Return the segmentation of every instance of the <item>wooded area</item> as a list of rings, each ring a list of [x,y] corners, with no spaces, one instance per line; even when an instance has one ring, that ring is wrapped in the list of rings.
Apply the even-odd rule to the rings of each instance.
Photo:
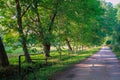
[[[114,6],[110,3],[108,3],[103,0],[0,0],[0,37],[3,39],[0,39],[0,67],[13,65],[14,64],[10,61],[13,59],[11,55],[19,57],[19,55],[23,55],[25,56],[25,60],[27,63],[31,63],[35,62],[32,59],[31,54],[36,54],[40,53],[40,55],[44,55],[44,56],[46,60],[50,58],[51,58],[51,53],[54,51],[60,54],[59,56],[62,55],[63,51],[65,50],[69,51],[66,54],[68,53],[75,54],[78,52],[82,52],[86,47],[86,49],[103,45],[108,45],[114,50],[119,52],[120,46],[120,4]],[[15,51],[18,50],[17,52]]]

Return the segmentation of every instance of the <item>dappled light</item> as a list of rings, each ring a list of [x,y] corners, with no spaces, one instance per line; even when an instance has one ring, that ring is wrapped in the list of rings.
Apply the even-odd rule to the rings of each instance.
[[[119,62],[115,56],[111,51],[109,48],[105,47],[106,48],[103,48],[98,52],[86,60],[81,63],[75,65],[74,68],[68,71],[66,71],[67,74],[61,76],[57,75],[59,76],[55,77],[55,80],[67,80],[71,79],[75,80],[79,79],[77,80],[95,80],[93,79],[98,80],[119,80],[120,78],[120,70],[119,66],[120,68]],[[71,77],[67,77],[70,75],[72,74],[75,76]],[[107,49],[107,53],[106,51]]]
[[[119,62],[116,58],[120,59],[120,3],[117,2],[120,0],[0,0],[0,80],[120,80],[119,74],[120,70]]]

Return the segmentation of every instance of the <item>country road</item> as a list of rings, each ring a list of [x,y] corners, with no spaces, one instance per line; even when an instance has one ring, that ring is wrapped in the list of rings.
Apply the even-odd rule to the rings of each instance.
[[[112,51],[107,47],[103,47],[101,50],[89,58],[84,61],[73,66],[74,67],[61,73],[56,75],[51,79],[54,80],[120,80],[120,64],[118,60]]]

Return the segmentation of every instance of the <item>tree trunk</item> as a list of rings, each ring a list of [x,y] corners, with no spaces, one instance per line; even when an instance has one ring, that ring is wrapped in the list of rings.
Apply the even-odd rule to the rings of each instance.
[[[14,0],[16,1],[16,5],[17,15],[17,20],[18,26],[19,34],[21,38],[22,47],[24,52],[25,58],[25,59],[27,62],[31,62],[31,59],[28,53],[28,51],[26,43],[26,38],[23,32],[22,21],[21,8],[21,6],[19,0]]]
[[[22,37],[22,44],[25,57],[25,60],[28,62],[32,62],[32,61],[28,52],[27,46],[26,43],[26,38],[24,37]]]
[[[53,14],[50,19],[49,30],[48,28],[49,36],[53,35],[52,34],[53,26],[55,20],[56,14],[57,16],[58,8],[59,0],[56,0],[55,9],[53,12]],[[48,42],[44,44],[43,43],[43,47],[44,53],[46,57],[50,57],[50,48],[51,46],[50,41]],[[44,39],[45,41],[45,38]]]
[[[51,46],[50,41],[48,41],[44,43],[45,39],[46,40],[45,36],[46,38],[46,34],[44,34],[44,33],[41,22],[38,9],[39,9],[38,6],[38,5],[37,1],[34,1],[34,3],[35,13],[37,17],[36,22],[39,28],[38,27],[39,32],[38,30],[39,34],[38,34],[40,37],[40,41],[44,42],[42,43],[43,47],[43,52],[46,57],[50,57],[50,48]],[[53,26],[55,19],[56,16],[58,11],[58,6],[59,0],[56,0],[55,9],[54,8],[52,16],[50,16],[50,24],[48,26],[48,31],[45,32],[48,32],[50,37],[52,34]]]
[[[43,43],[43,48],[44,54],[46,57],[50,57],[50,50],[51,44],[49,43],[45,43],[44,45]]]
[[[72,51],[72,46],[71,48],[70,41],[67,39],[65,39],[69,50]]]
[[[2,41],[0,36],[0,66],[4,67],[9,66],[9,63],[7,55]]]

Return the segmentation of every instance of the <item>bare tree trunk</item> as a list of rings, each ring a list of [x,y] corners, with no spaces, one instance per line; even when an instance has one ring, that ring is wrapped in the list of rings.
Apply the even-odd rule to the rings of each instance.
[[[45,43],[44,45],[43,43],[43,48],[44,54],[46,57],[50,57],[50,50],[51,44],[49,43]]]
[[[72,51],[72,48],[70,44],[70,42],[67,38],[65,39],[69,50]]]
[[[27,62],[31,62],[31,60],[30,56],[28,52],[26,41],[26,38],[23,32],[22,21],[21,8],[21,6],[19,0],[14,0],[16,1],[16,5],[17,15],[17,20],[18,26],[19,34],[21,38],[22,47],[24,52],[25,58],[25,59]]]
[[[0,66],[4,67],[9,66],[9,63],[7,55],[2,41],[0,36]]]

